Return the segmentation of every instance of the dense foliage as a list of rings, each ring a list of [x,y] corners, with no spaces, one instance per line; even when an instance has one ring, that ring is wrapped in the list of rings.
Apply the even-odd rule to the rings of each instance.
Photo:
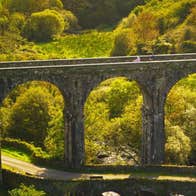
[[[195,44],[196,40],[195,34],[196,32],[194,27],[195,25],[196,9],[194,0],[179,0],[181,1],[167,0],[160,1],[158,0],[151,0],[146,4],[142,6],[138,6],[130,13],[128,17],[124,18],[119,24],[116,29],[116,33],[115,44],[111,54],[114,55],[140,54],[163,53],[186,52],[195,52],[196,46]],[[125,43],[123,53],[121,52],[122,46],[121,39]]]
[[[2,61],[25,60],[29,59],[33,60],[37,59],[70,58],[79,58],[109,56],[111,49],[113,45],[114,34],[111,32],[103,32],[91,31],[83,34],[75,35],[77,34],[66,35],[61,38],[57,40],[56,39],[51,42],[45,43],[39,43],[35,44],[27,42],[19,36],[6,35],[8,36],[0,36],[0,60]],[[5,41],[9,38],[9,42]]]
[[[87,159],[87,163],[96,163],[100,162],[99,158],[105,154],[105,156],[113,152],[119,155],[121,151],[125,150],[129,157],[136,159],[135,154],[135,149],[138,154],[138,150],[141,142],[141,119],[140,108],[142,100],[139,88],[138,88],[136,83],[127,81],[125,78],[120,78],[114,79],[107,80],[102,83],[93,91],[91,93],[86,103],[84,114],[85,114],[85,136]],[[115,162],[119,160],[113,160]]]
[[[8,191],[9,195],[10,196],[44,196],[47,194],[43,191],[36,190],[34,185],[26,186],[23,184],[21,184],[19,188],[11,189],[13,190]]]
[[[141,115],[142,95],[136,82],[131,82],[124,78],[113,78],[103,82],[95,89],[91,93],[86,101],[84,113],[85,117],[85,135],[86,163],[128,163],[132,164],[140,162],[141,139],[142,135],[141,120]],[[1,126],[3,137],[12,137],[3,140],[3,144],[14,146],[35,155],[34,159],[47,158],[48,156],[43,150],[49,153],[51,158],[63,158],[64,149],[63,100],[59,91],[52,84],[41,82],[31,82],[22,85],[13,90],[5,100],[0,110]],[[195,116],[196,108],[196,98],[195,85],[196,75],[192,75],[186,79],[182,80],[173,88],[168,96],[165,108],[166,115],[165,119],[166,129],[166,161],[169,163],[186,164],[195,164],[196,160],[195,154],[196,150],[196,134],[195,130],[196,124]],[[34,146],[23,141],[31,142],[40,149]],[[10,139],[12,138],[17,138],[21,140]]]
[[[42,147],[45,150],[52,156],[55,157],[62,158],[64,153],[64,142],[63,137],[64,133],[63,112],[64,104],[63,99],[58,89],[52,85],[46,82],[39,82],[34,81],[29,83],[24,84],[15,88],[3,102],[3,106],[0,110],[0,114],[1,122],[3,122],[1,126],[3,137],[7,137],[18,138],[25,141],[32,142],[36,146]]]
[[[127,15],[129,11],[139,4],[143,4],[145,0],[136,0],[132,1],[128,0],[101,0],[97,1],[91,0],[62,0],[63,3],[65,8],[72,11],[79,18],[79,22],[83,27],[88,28],[93,28],[102,25],[110,25],[115,23],[123,17]]]
[[[192,52],[196,51],[195,23],[196,19],[196,9],[194,0],[181,0],[177,1],[171,0],[139,0],[135,1],[107,0],[96,1],[90,0],[45,0],[41,1],[31,0],[0,0],[0,60],[15,60],[61,58],[92,57],[118,55],[161,53]],[[118,162],[123,163],[139,163],[140,159],[141,139],[142,135],[141,128],[141,112],[142,96],[136,83],[123,78],[105,80],[90,94],[85,106],[85,125],[86,163]],[[53,157],[62,159],[64,147],[63,134],[64,125],[63,120],[63,113],[64,103],[59,91],[49,83],[31,82],[16,87],[4,101],[0,111],[1,130],[3,131],[3,137],[7,137],[7,143],[22,147],[41,154],[47,152]],[[185,164],[196,164],[196,123],[195,119],[196,111],[195,74],[180,82],[170,91],[165,108],[166,116],[165,122],[166,128],[166,161],[170,163]],[[101,32],[97,30],[87,31],[81,31],[81,28],[98,27],[112,24],[130,12],[126,18],[122,19],[114,31],[108,32]],[[35,41],[40,43],[29,42],[29,40]],[[68,32],[77,34],[63,34]],[[42,42],[52,40],[46,44]],[[32,144],[28,147],[27,142]]]
[[[78,28],[78,21],[75,15],[70,11],[63,9],[63,5],[61,0],[44,0],[40,1],[34,0],[2,0],[0,3],[0,35],[7,38],[9,34],[21,36],[21,35],[25,37],[29,40],[38,41],[42,41],[40,42],[51,40],[55,36],[59,35],[64,31],[74,30]]]
[[[60,15],[57,11],[48,9],[43,11],[33,13],[29,19],[27,21],[24,27],[24,34],[28,39],[29,40],[42,41],[46,41],[51,40],[53,36],[58,35],[62,33],[65,27],[66,24],[68,29],[68,23],[65,24],[64,20],[61,14]]]
[[[190,164],[196,164],[196,117],[195,119],[196,113],[196,74],[192,75],[192,76],[182,80],[175,85],[170,92],[168,96],[165,108],[166,116],[166,125],[167,130],[166,132],[170,141],[170,145],[165,147],[168,149],[175,144],[175,153],[173,153],[173,157],[171,157],[172,161],[170,162],[180,162],[184,163],[184,161],[180,161],[179,159],[187,160],[187,155]],[[184,149],[184,153],[180,157],[176,157],[180,150],[180,149]],[[175,137],[179,137],[179,141],[178,143]],[[175,136],[171,137],[172,131]],[[186,137],[182,136],[185,135]]]
[[[141,137],[142,133],[141,122],[141,112],[142,96],[136,83],[127,81],[125,78],[120,78],[116,79],[111,79],[104,82],[91,93],[87,101],[85,109],[85,115],[86,117],[85,124],[87,163],[98,163],[104,160],[99,157],[109,157],[109,154],[115,154],[115,161],[121,161],[121,163],[131,160],[138,163],[141,149]],[[195,116],[196,106],[196,94],[195,87],[196,75],[192,75],[186,79],[184,79],[177,84],[171,91],[168,97],[165,108],[166,114],[165,120],[166,128],[166,143],[165,147],[166,153],[166,162],[169,163],[183,164],[187,163],[191,164],[195,164],[195,144],[196,138],[195,134],[196,122]]]
[[[171,53],[193,52],[196,50],[195,25],[196,9],[194,0],[179,0],[181,1],[167,0],[132,1],[124,0],[123,2],[118,0],[105,0],[97,2],[90,0],[82,0],[78,1],[72,0],[62,2],[59,0],[44,0],[37,6],[38,1],[30,0],[24,2],[24,0],[10,1],[3,0],[0,4],[0,60],[14,60],[37,59],[84,57],[88,57],[118,55]],[[127,14],[129,11],[130,13],[126,18],[122,19],[114,31],[110,32],[90,33],[81,30],[85,27],[93,26],[100,30],[105,26],[97,27],[102,23],[109,25],[118,18],[122,17],[122,13]],[[41,42],[53,39],[53,42],[46,43],[46,45],[34,44],[26,41],[24,37]],[[62,35],[62,23],[65,23],[63,33],[79,33],[72,35]],[[83,26],[79,27],[78,20]],[[18,6],[21,2],[23,6]],[[46,25],[47,22],[51,25]],[[9,39],[9,42],[4,41]],[[62,21],[63,16],[64,22]]]

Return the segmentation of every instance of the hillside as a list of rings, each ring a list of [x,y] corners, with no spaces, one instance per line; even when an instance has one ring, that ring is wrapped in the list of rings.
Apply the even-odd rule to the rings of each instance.
[[[91,0],[0,0],[0,61],[11,61],[49,59],[80,58],[127,55],[155,54],[196,52],[196,0],[103,0],[99,1]],[[91,173],[95,173],[101,183],[102,172],[113,178],[113,173],[117,178],[121,172],[128,171],[134,188],[138,189],[138,178],[142,178],[142,187],[146,186],[144,182],[147,176],[150,188],[154,178],[159,181],[162,174],[167,181],[167,185],[160,181],[167,194],[171,183],[167,180],[172,178],[172,182],[182,180],[182,184],[175,185],[175,191],[184,186],[188,190],[186,180],[195,181],[192,171],[195,170],[196,158],[196,73],[177,82],[168,94],[164,109],[165,131],[165,164],[172,164],[172,167],[161,166],[149,168],[145,166],[140,171],[142,140],[142,117],[143,95],[136,81],[132,81],[123,77],[113,78],[103,81],[91,91],[85,103],[83,112],[84,118],[85,167],[82,168],[82,172],[86,171]],[[1,103],[0,114],[1,146],[2,155],[16,158],[39,165],[61,169],[65,169],[65,149],[66,117],[74,118],[66,108],[69,103],[65,101],[59,89],[52,84],[45,81],[30,81],[19,85],[14,88]],[[0,195],[46,195],[39,189],[46,187],[47,181],[41,180],[38,185],[32,185],[28,187],[23,184],[17,189],[7,192],[7,187],[13,188],[19,185],[16,169],[10,168],[3,163],[3,167],[11,171],[3,171],[3,179],[6,186],[0,185]],[[4,81],[11,90],[12,79],[0,74],[0,89],[4,94]],[[75,189],[72,181],[70,185],[59,184],[55,181],[55,186]],[[27,177],[22,174],[19,178],[21,183],[29,184]],[[79,88],[77,80],[74,84],[74,91]],[[134,165],[132,174],[128,165]],[[119,187],[119,182],[116,183],[113,188]],[[171,176],[178,172],[179,176]],[[183,173],[189,171],[186,177]],[[89,163],[93,167],[86,167]],[[8,174],[8,179],[4,176]]]
[[[130,12],[129,16],[123,19],[122,20],[117,27],[116,30],[115,46],[112,52],[112,55],[142,54],[157,53],[172,53],[195,52],[196,50],[196,8],[196,4],[194,0],[181,0],[177,1],[171,0],[165,0],[161,1],[157,0],[151,0],[146,3],[146,5],[141,6],[137,6],[134,10]]]
[[[36,12],[39,10],[44,8],[22,8],[28,10],[25,12],[19,7],[16,14],[16,7],[11,6],[0,6],[0,60],[2,61],[34,59],[69,58],[106,56],[115,55],[115,56],[122,55],[148,54],[151,53],[171,53],[196,52],[196,27],[195,29],[196,14],[195,1],[184,0],[176,1],[172,0],[166,1],[152,0],[143,5],[138,5],[142,3],[139,1],[136,7],[131,11],[128,17],[122,19],[114,30],[104,31],[104,29],[97,31],[84,31],[81,26],[79,28],[77,21],[80,21],[80,18],[76,18],[72,12],[64,10],[61,4],[54,8],[52,4],[45,7],[45,8],[58,9],[64,18],[64,30],[53,35],[46,41],[40,41],[41,37],[40,36],[41,30],[34,30],[28,29],[28,22],[33,20],[29,14],[39,13],[39,17],[46,17],[42,15],[52,14],[53,16],[62,18],[55,12]],[[45,36],[45,32],[50,30],[44,30],[44,26],[40,24],[42,26],[43,36]],[[104,25],[110,25],[110,22],[109,22]],[[31,31],[35,32],[32,36]],[[0,0],[3,2],[6,0]],[[79,13],[78,17],[81,17]]]
[[[43,43],[35,43],[26,41],[20,45],[16,46],[13,54],[13,50],[2,51],[0,55],[0,60],[3,61],[24,60],[39,59],[74,58],[99,57],[102,56],[109,56],[113,45],[114,36],[113,32],[104,32],[90,31],[90,32],[79,34],[71,34],[65,35],[55,40],[49,42]],[[6,47],[8,48],[18,41],[12,40],[12,43]],[[6,42],[3,44],[8,44]],[[3,37],[2,40],[3,42]]]

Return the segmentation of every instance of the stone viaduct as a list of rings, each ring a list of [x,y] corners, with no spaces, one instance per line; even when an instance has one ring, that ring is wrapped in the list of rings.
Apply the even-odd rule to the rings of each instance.
[[[142,148],[142,164],[160,164],[164,162],[164,146],[165,142],[164,125],[164,106],[167,95],[176,82],[190,74],[196,73],[196,53],[192,54],[163,55],[147,56],[141,56],[141,62],[132,62],[137,57],[122,57],[102,58],[82,59],[60,60],[34,61],[12,62],[0,62],[0,101],[1,103],[8,93],[16,86],[26,82],[35,80],[42,81],[47,81],[57,86],[61,92],[66,104],[66,108],[64,112],[65,124],[65,164],[69,167],[80,167],[84,162],[85,157],[84,146],[84,118],[83,111],[85,102],[90,92],[104,80],[114,77],[125,77],[131,80],[135,80],[138,84],[143,95],[142,117],[143,125]]]

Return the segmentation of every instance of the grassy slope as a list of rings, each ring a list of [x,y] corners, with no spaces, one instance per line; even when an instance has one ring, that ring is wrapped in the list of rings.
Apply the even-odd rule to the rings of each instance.
[[[76,58],[95,57],[110,56],[110,53],[113,46],[114,36],[114,32],[102,32],[93,31],[80,34],[73,34],[65,35],[53,41],[46,43],[26,43],[25,45],[21,45],[14,51],[2,53],[0,55],[0,61],[5,61],[24,60],[45,59],[49,59],[72,58]]]
[[[53,58],[76,58],[83,57],[81,58],[90,57],[109,56],[113,43],[113,33],[111,32],[103,32],[91,31],[93,32],[76,35],[66,35],[58,40],[48,43],[38,44],[35,46],[36,50],[39,50],[45,57],[50,59]]]
[[[1,149],[2,155],[4,155],[14,158],[25,161],[26,162],[32,162],[30,157],[31,156],[21,150],[11,147],[2,147]]]

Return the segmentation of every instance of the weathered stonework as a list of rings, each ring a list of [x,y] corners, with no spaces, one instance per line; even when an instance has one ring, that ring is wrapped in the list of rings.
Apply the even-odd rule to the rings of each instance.
[[[65,125],[65,164],[70,167],[80,167],[84,162],[85,157],[84,146],[84,120],[83,111],[85,102],[90,92],[104,80],[114,77],[122,76],[137,82],[141,89],[143,96],[144,103],[142,108],[143,124],[142,153],[142,164],[160,164],[164,162],[164,147],[165,143],[164,124],[164,106],[167,95],[169,91],[177,81],[191,74],[196,73],[196,54],[183,54],[181,55],[162,55],[154,56],[152,62],[150,56],[141,56],[142,62],[137,63],[133,61],[136,57],[125,57],[103,58],[85,59],[63,60],[39,61],[13,62],[0,62],[0,103],[12,89],[18,85],[26,82],[36,80],[49,82],[57,86],[61,92],[66,104],[66,110],[64,111]]]

